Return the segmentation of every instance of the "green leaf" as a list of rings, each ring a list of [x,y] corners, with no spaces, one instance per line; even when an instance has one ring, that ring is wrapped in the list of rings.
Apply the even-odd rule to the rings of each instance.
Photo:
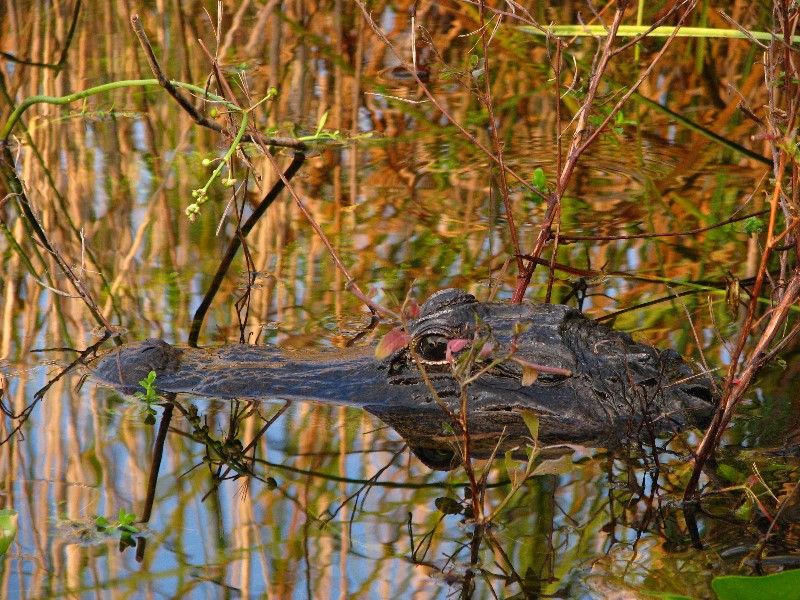
[[[542,168],[538,167],[534,170],[534,175],[532,183],[535,188],[541,191],[545,191],[547,182],[545,174]]]
[[[719,464],[717,468],[717,475],[724,480],[737,484],[743,483],[747,478],[747,474],[739,472],[737,469],[727,464]]]
[[[736,576],[721,576],[712,580],[712,588],[720,600],[749,600],[753,599],[766,600],[800,600],[800,570],[793,570],[760,577]]]
[[[747,499],[740,507],[735,510],[735,516],[740,519],[744,521],[749,521],[753,516],[755,507],[753,502],[751,500]]]
[[[576,467],[573,463],[570,455],[564,455],[556,459],[543,460],[532,473],[533,476],[544,475],[555,475],[568,473],[576,469]]]
[[[625,118],[622,110],[616,113],[615,118],[615,123],[618,125],[636,125],[636,121],[630,120]]]
[[[744,221],[744,231],[748,234],[757,234],[764,230],[765,222],[761,219],[757,217],[750,217]]]
[[[539,421],[538,415],[533,411],[528,409],[524,409],[519,412],[534,441],[538,441]]]
[[[504,465],[508,476],[512,483],[512,485],[516,485],[519,477],[518,461],[514,459],[513,454],[513,450],[507,450],[504,455]]]
[[[155,380],[156,376],[156,372],[151,370],[148,374],[147,377],[139,382],[139,385],[148,390],[152,387],[152,385]]]
[[[123,534],[123,535],[127,534],[128,535],[135,534],[139,532],[138,528],[135,527],[131,525],[122,525],[122,524],[118,526],[118,528]]]
[[[0,556],[4,555],[15,538],[17,530],[18,512],[12,509],[0,510]]]

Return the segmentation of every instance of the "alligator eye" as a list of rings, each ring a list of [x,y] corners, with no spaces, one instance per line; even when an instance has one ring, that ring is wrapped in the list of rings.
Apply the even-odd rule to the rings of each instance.
[[[444,362],[446,358],[447,345],[449,340],[443,336],[432,334],[421,338],[417,344],[416,350],[424,360],[432,362]]]

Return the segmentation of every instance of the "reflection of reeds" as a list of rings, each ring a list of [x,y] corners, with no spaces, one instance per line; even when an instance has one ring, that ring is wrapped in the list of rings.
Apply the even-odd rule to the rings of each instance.
[[[383,136],[319,151],[294,186],[361,285],[381,287],[401,298],[414,281],[421,293],[450,284],[479,289],[497,275],[511,247],[496,184],[488,176],[489,160],[448,126],[429,103],[406,103],[392,97],[422,100],[415,88],[392,89],[378,75],[396,63],[350,2],[338,12],[316,13],[316,3],[244,3],[226,16],[219,56],[235,93],[241,76],[255,99],[277,86],[279,98],[253,113],[260,128],[308,133],[327,110],[330,128],[354,134],[368,128]],[[195,127],[161,91],[127,89],[69,107],[38,106],[26,116],[17,170],[51,243],[85,281],[105,317],[137,338],[151,335],[184,342],[192,314],[232,234],[231,220],[215,235],[227,194],[222,186],[213,187],[207,213],[193,226],[182,215],[192,193],[208,176],[199,161],[225,153],[219,134]],[[623,111],[639,125],[601,136],[565,187],[560,222],[563,233],[606,235],[701,228],[727,219],[749,199],[754,212],[767,206],[760,188],[765,170],[754,158],[734,154],[634,99]],[[13,439],[3,457],[3,488],[32,515],[34,527],[26,546],[47,559],[49,573],[67,572],[77,587],[85,550],[59,542],[48,547],[46,524],[55,501],[66,501],[66,510],[112,514],[138,494],[151,435],[134,418],[120,421],[108,407],[136,413],[92,386],[78,394],[61,382],[51,390],[27,441]],[[283,198],[272,207],[249,241],[256,269],[269,275],[253,293],[248,329],[256,333],[266,321],[279,323],[261,337],[298,346],[344,343],[321,329],[358,329],[361,307],[343,291],[345,283],[293,204]],[[759,51],[747,41],[678,40],[639,89],[642,95],[759,154],[769,155],[776,145],[742,107],[763,121],[771,100]],[[507,164],[528,178],[541,166],[552,180],[559,162],[555,135],[568,126],[578,100],[553,90],[547,46],[505,25],[490,45],[493,107]],[[85,346],[95,325],[79,300],[62,297],[33,282],[32,275],[56,289],[66,289],[64,269],[33,243],[26,222],[5,190],[0,215],[8,230],[0,244],[2,307],[0,357],[29,366],[31,347]],[[721,280],[728,270],[743,279],[757,274],[759,251],[755,238],[729,229],[676,240],[579,241],[559,247],[557,261],[582,269],[636,272],[670,280]],[[150,76],[124,13],[85,5],[62,71],[2,62],[3,89],[11,100],[0,102],[3,123],[14,105],[33,95],[62,95],[111,81]],[[307,530],[307,515],[353,490],[311,479],[290,500],[262,489],[249,496],[215,500],[235,513],[235,548],[247,549],[269,537],[277,557],[283,544],[320,544],[311,553],[332,562],[338,549]],[[486,111],[468,88],[437,77],[440,65],[464,72],[476,39],[459,36],[479,29],[478,13],[467,4],[441,8],[430,2],[419,8],[415,19],[428,30],[439,56],[417,39],[420,56],[432,66],[434,95],[483,145],[490,145]],[[343,410],[319,407],[306,407],[286,422],[285,438],[303,453],[305,466],[352,475],[345,448],[394,440],[367,420],[363,439],[351,430]],[[202,85],[209,68],[194,39],[213,40],[212,26],[203,13],[184,10],[142,14],[159,56],[174,78]],[[12,0],[0,26],[4,48],[31,62],[57,62],[73,17],[70,9]],[[163,494],[174,502],[163,519],[185,545],[200,549],[213,562],[220,509],[194,506],[207,481],[197,473],[186,479],[166,479]],[[625,316],[620,325],[691,355],[700,351],[677,302]],[[666,295],[665,285],[611,277],[595,283],[588,312],[598,314]],[[742,321],[730,320],[720,299],[709,315],[704,297],[685,300],[711,363],[726,355],[714,332],[728,335]],[[211,312],[206,343],[238,339],[235,308],[241,268],[232,269]],[[300,594],[301,570],[330,573],[295,556],[263,566],[269,586],[281,595]],[[558,493],[539,494],[549,483],[538,482],[518,499],[538,507],[528,529],[543,534],[518,552],[542,552]],[[509,197],[523,250],[533,247],[543,205],[512,184]],[[583,38],[564,51],[562,91],[583,85],[598,43]],[[641,66],[632,62],[611,62],[606,75],[613,83],[598,91],[598,107],[613,106],[619,89],[637,79]],[[587,502],[587,520],[603,521],[602,502],[591,485],[578,483],[560,498],[573,515]],[[410,54],[409,14],[383,2],[370,3],[372,13],[396,16],[384,34],[399,48]],[[41,383],[16,366],[7,401],[23,407]],[[577,23],[572,4],[550,8],[534,2],[529,11],[541,22]],[[197,458],[194,445],[173,435],[169,471],[180,472]],[[417,492],[414,524],[431,530],[439,516],[429,512],[430,496]],[[749,29],[763,29],[762,16],[744,11],[732,16]],[[569,293],[567,276],[556,274],[554,300]],[[262,191],[250,193],[253,202],[276,181],[265,164]],[[187,532],[199,529],[186,515],[202,513],[204,532],[193,539]],[[641,43],[645,59],[662,46],[660,40]],[[243,560],[237,577],[247,583],[252,565]],[[320,430],[334,438],[333,458],[323,443]],[[547,285],[547,273],[536,271],[533,286]],[[707,13],[711,26],[727,26],[714,12]],[[599,540],[599,534],[580,539],[586,549]],[[376,518],[376,529],[403,525]],[[389,550],[374,572],[392,565]],[[513,285],[513,271],[500,282],[506,291]],[[279,440],[264,443],[265,452],[274,452]],[[59,482],[44,489],[42,474]],[[361,476],[373,475],[375,464],[367,464]],[[339,547],[342,571],[349,555]],[[400,468],[386,477],[404,478]],[[130,478],[117,479],[121,466]],[[442,552],[449,540],[436,539]]]
[[[141,123],[149,134],[145,137],[159,143],[152,145],[153,166],[164,163],[158,157],[165,152],[156,148],[177,148],[174,142],[162,143],[156,137],[175,133],[175,127],[171,124],[179,122],[173,108],[162,100],[154,108],[138,117],[136,123],[131,123],[117,114],[116,121],[121,127],[112,127],[110,138],[105,132],[98,136],[102,129],[108,132],[108,127],[101,122],[92,124],[90,129],[78,126],[73,128],[72,145],[78,153],[83,148],[84,157],[72,159],[74,155],[70,153],[68,159],[72,165],[69,178],[64,180],[71,188],[68,195],[73,201],[72,211],[78,215],[92,215],[92,203],[75,203],[75,199],[97,197],[94,192],[99,189],[108,189],[101,196],[113,197],[121,192],[129,195],[136,191],[141,199],[146,196],[140,185],[133,186],[133,182],[141,182],[143,174],[153,178],[153,183],[162,181],[167,172],[154,171],[138,161],[120,161],[116,159],[125,148],[136,148],[136,142],[131,142],[130,137],[135,132],[128,124]],[[411,141],[413,145],[405,151],[407,157],[411,152],[416,157],[413,165],[402,164],[399,170],[387,171],[382,165],[379,171],[370,166],[366,169],[354,169],[352,164],[344,164],[335,157],[338,152],[328,152],[313,161],[319,165],[319,178],[310,197],[316,199],[321,195],[337,197],[346,186],[350,191],[349,196],[365,192],[352,186],[353,176],[360,170],[368,178],[364,180],[381,191],[381,197],[388,199],[395,195],[395,202],[399,203],[396,212],[399,218],[386,224],[389,231],[396,230],[398,243],[390,240],[387,253],[378,252],[369,262],[372,266],[367,271],[356,264],[355,271],[360,279],[381,281],[380,271],[376,271],[376,266],[392,272],[398,260],[406,262],[391,246],[398,246],[399,240],[407,238],[412,223],[403,218],[407,211],[428,210],[430,206],[442,205],[434,214],[446,213],[462,205],[467,198],[463,200],[450,196],[444,201],[442,193],[427,193],[425,188],[419,188],[419,176],[414,174],[409,187],[396,185],[404,171],[413,174],[423,165],[434,166],[439,160],[439,149]],[[172,227],[151,227],[151,236],[168,234],[168,238],[159,244],[157,237],[152,238],[155,244],[149,244],[149,258],[139,254],[139,262],[152,260],[158,263],[170,263],[180,267],[181,260],[176,256],[165,256],[164,251],[170,250],[169,254],[174,254],[177,249],[183,249],[184,259],[189,257],[194,243],[185,237],[189,231],[180,217],[174,216],[185,201],[186,192],[196,186],[197,166],[193,172],[186,172],[185,158],[180,164],[167,163],[164,168],[176,167],[168,176],[175,181],[172,194],[160,187],[155,188],[162,197],[160,203],[153,199],[152,206],[160,206],[158,223],[174,222]],[[332,118],[348,119],[330,123],[336,127],[347,128],[352,122],[353,110],[344,108],[348,105],[353,106],[352,96],[345,92],[349,89],[359,89],[364,86],[353,79],[360,73],[350,65],[343,65],[341,60],[332,60],[336,53],[333,48],[326,53],[333,68],[319,81],[324,92],[323,102],[333,105]],[[494,54],[499,73],[508,72],[509,82],[515,81],[513,90],[520,98],[512,108],[518,112],[517,121],[525,122],[532,119],[545,125],[552,123],[552,111],[543,111],[547,104],[531,104],[534,100],[538,101],[525,86],[524,82],[542,80],[542,76],[535,69],[532,77],[520,77],[520,63],[512,61],[519,50],[508,50],[501,44]],[[125,265],[130,268],[136,256],[132,239],[126,240],[132,227],[114,227],[112,235],[99,228],[95,235],[98,245],[108,245],[113,238],[115,250],[110,256],[115,259],[113,264],[96,265],[97,270],[115,273],[117,281],[115,291],[122,285],[118,275],[126,271]],[[185,25],[175,20],[168,20],[166,24],[173,29],[163,32],[157,28],[153,28],[156,38],[165,39],[167,32],[172,40],[184,40],[180,43],[171,43],[169,56],[177,59],[176,67],[171,67],[177,73],[200,73],[204,67],[201,57],[188,55],[188,60],[183,60],[182,49],[190,44]],[[295,78],[300,84],[296,93],[283,93],[277,103],[270,108],[269,120],[277,124],[281,122],[280,114],[292,114],[293,109],[290,105],[294,96],[301,97],[306,104],[302,109],[303,114],[309,115],[309,123],[324,109],[324,104],[318,109],[309,104],[314,94],[302,93],[304,84],[315,71],[305,69],[303,77]],[[309,255],[306,265],[296,264],[311,276],[304,299],[309,299],[310,290],[324,281],[329,274],[323,255]],[[475,264],[479,249],[485,246],[488,240],[485,235],[472,233],[468,230],[449,232],[463,239],[472,247],[472,251],[456,250],[456,255],[462,254],[464,262]],[[92,64],[97,64],[106,44],[86,44],[86,31],[79,30],[77,47],[84,50],[81,59],[85,69],[89,69]],[[122,311],[127,314],[137,314],[144,317],[155,327],[157,334],[161,329],[153,319],[143,313],[152,311],[131,305],[132,298],[141,297],[139,279],[130,279],[125,286],[132,291],[127,302],[124,297]],[[246,48],[258,48],[258,36],[246,34],[245,21],[236,19],[234,28],[227,32],[225,48],[236,48],[235,40],[247,39]],[[454,165],[446,168],[447,178],[438,178],[434,185],[449,185],[458,188],[468,181],[460,171],[464,166]],[[392,278],[398,290],[402,291],[402,282],[410,281],[411,277],[433,280],[437,276],[432,270],[412,267],[406,270],[402,279]],[[260,79],[260,70],[255,68],[252,75],[247,75],[254,97],[266,90],[267,85],[276,83],[276,78],[271,76],[268,81]],[[445,48],[445,59],[454,64],[464,64],[467,47],[459,47],[453,39],[447,38],[453,45]],[[408,119],[403,116],[405,112],[412,111],[420,116],[431,114],[430,107],[405,106],[401,103],[389,103],[394,105],[391,110],[405,123]],[[613,195],[624,190],[628,196],[630,182],[626,176],[610,178],[606,186],[608,195]],[[268,315],[277,311],[263,304],[269,298],[275,297],[255,294],[254,314]],[[447,101],[465,107],[474,106],[474,99],[464,91],[458,91]],[[115,94],[115,106],[132,107],[143,106],[133,94],[126,97],[123,93],[121,101]],[[27,166],[25,173],[30,175],[29,187],[40,190],[47,190],[46,181],[39,181],[35,172]],[[340,221],[340,209],[321,212],[318,218],[336,223]],[[108,31],[127,29],[127,23],[110,19],[105,22]],[[262,11],[249,16],[243,13],[242,17],[251,18],[260,22],[273,20]],[[273,234],[267,231],[260,234],[263,239],[278,239],[287,237],[280,229]],[[588,180],[584,177],[577,177],[576,190],[581,196],[592,190],[582,190]],[[502,226],[496,230],[501,236],[491,245],[502,251],[505,245]],[[473,23],[460,23],[466,15],[455,15],[455,25],[465,32]],[[605,262],[604,248],[590,250],[596,257],[595,264]],[[40,91],[35,78],[31,78],[26,93],[30,95]],[[191,132],[200,144],[202,139],[211,140],[207,133],[195,129]],[[625,223],[638,220],[635,214],[618,217],[618,227]],[[262,260],[263,265],[283,263],[282,259],[273,253],[273,259],[268,261],[266,255]],[[56,144],[49,145],[48,155],[55,161],[55,150],[69,144]],[[468,220],[474,222],[485,221],[485,217],[475,213],[465,215]],[[368,230],[370,226],[369,222],[355,220],[360,232]],[[370,44],[369,54],[376,57],[385,55],[382,51],[376,50],[375,44]],[[460,156],[470,151],[468,145],[456,142]],[[379,153],[383,147],[390,148],[398,145],[385,143],[376,146],[370,153]],[[302,37],[296,51],[298,56],[307,53]],[[290,290],[294,286],[290,282],[296,278],[290,277],[278,282],[278,287],[288,284]],[[388,33],[395,36],[403,33],[403,23],[399,22],[395,30]],[[289,61],[286,66],[293,74],[302,67]],[[499,119],[510,110],[498,102]],[[263,50],[258,51],[267,54],[270,39],[261,41]],[[157,304],[160,310],[175,311],[162,301]],[[319,24],[321,34],[331,33],[327,25]],[[64,89],[75,89],[82,86],[76,80]],[[145,72],[140,66],[130,75],[141,76]],[[71,71],[58,75],[62,80],[74,76]],[[175,230],[183,229],[182,239],[174,239]],[[120,49],[108,50],[108,56],[119,56]],[[460,109],[455,114],[460,118],[466,119],[467,113]],[[377,210],[366,213],[373,219],[383,211]],[[132,230],[143,234],[142,226],[136,223]],[[514,206],[522,206],[519,197],[513,197]],[[664,74],[670,74],[671,64],[662,69]],[[77,118],[70,120],[76,125],[86,122]],[[151,204],[147,203],[147,216],[152,216]],[[86,133],[94,130],[92,139],[86,140]],[[509,161],[520,161],[511,152]],[[290,301],[290,297],[284,293],[282,302]],[[317,26],[316,21],[309,19],[310,27]],[[543,129],[547,137],[551,136],[551,130]],[[365,30],[362,35],[369,37],[373,34]],[[200,22],[197,27],[206,28],[207,24]],[[422,123],[418,121],[411,126],[418,128]],[[131,48],[128,55],[133,56],[136,50]],[[371,159],[379,160],[380,154],[375,154]],[[354,261],[359,262],[359,255],[353,255]],[[285,54],[289,44],[280,49]],[[523,242],[530,244],[526,233]],[[71,256],[78,251],[73,245]],[[502,98],[502,91],[496,91],[497,96]],[[115,203],[122,211],[124,204]],[[535,107],[536,113],[525,111]],[[668,211],[659,216],[670,217]],[[295,303],[300,299],[295,297],[290,302]],[[317,265],[321,265],[324,270],[319,272]],[[221,315],[223,323],[229,318]],[[580,227],[582,221],[578,220],[575,225]],[[284,31],[283,35],[289,36],[291,32]],[[681,101],[678,97],[676,105],[680,105]],[[358,156],[354,150],[350,156]],[[383,61],[374,64],[383,66]],[[469,162],[468,158],[458,163]],[[110,204],[114,201],[109,199],[105,201]],[[436,37],[437,42],[445,38]],[[297,228],[304,229],[298,222]],[[67,231],[66,239],[71,239]],[[108,186],[104,183],[106,175]],[[292,209],[288,214],[292,218]],[[285,231],[285,224],[280,228]],[[734,50],[739,47],[731,45]],[[377,176],[381,178],[368,180]],[[483,162],[477,159],[476,164]],[[334,94],[338,90],[341,95]]]

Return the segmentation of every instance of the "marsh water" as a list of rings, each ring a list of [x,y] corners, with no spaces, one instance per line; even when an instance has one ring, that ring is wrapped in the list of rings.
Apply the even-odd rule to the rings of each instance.
[[[716,577],[788,570],[798,566],[797,505],[790,502],[775,516],[776,501],[791,495],[798,478],[798,359],[792,346],[758,378],[702,483],[707,493],[690,519],[680,501],[700,432],[690,430],[658,447],[588,448],[508,494],[521,463],[504,457],[474,463],[487,478],[486,510],[503,505],[489,528],[477,528],[464,510],[465,470],[430,470],[396,432],[360,409],[268,398],[256,403],[179,396],[165,426],[165,408],[101,387],[78,368],[56,378],[79,351],[97,342],[101,327],[53,258],[32,240],[31,228],[7,189],[0,200],[2,320],[0,324],[0,381],[4,406],[16,414],[30,407],[26,422],[5,414],[0,429],[0,508],[17,511],[16,536],[0,561],[0,597],[535,598],[647,597],[652,593],[711,598]],[[7,2],[0,8],[1,50],[31,63],[65,63],[58,69],[2,58],[2,124],[20,101],[35,95],[62,96],[106,83],[154,77],[128,19],[136,11],[167,76],[204,87],[212,64],[197,39],[216,57],[242,107],[255,105],[274,87],[279,95],[252,110],[252,120],[269,135],[312,136],[320,129],[335,139],[315,142],[292,184],[360,288],[394,308],[410,292],[419,300],[444,287],[462,287],[481,299],[510,299],[516,274],[507,218],[495,173],[484,153],[462,135],[397,67],[399,60],[370,29],[357,5],[298,1],[225,3],[220,23],[215,2],[170,4]],[[766,144],[740,104],[760,110],[766,93],[758,50],[747,40],[678,40],[639,91],[670,112],[632,98],[622,121],[602,135],[580,162],[562,206],[556,262],[573,270],[553,270],[552,301],[577,302],[590,318],[616,314],[615,327],[723,373],[743,314],[726,299],[726,282],[754,275],[759,239],[740,222],[679,237],[569,240],[638,233],[692,231],[763,209],[771,166]],[[268,160],[252,148],[234,160],[234,188],[214,182],[194,224],[183,214],[233,140],[196,124],[158,85],[135,84],[64,105],[38,104],[27,110],[12,137],[16,167],[42,229],[124,341],[156,337],[186,345],[192,320],[235,230],[231,188],[246,215],[278,179]],[[366,329],[355,345],[373,346],[396,322],[366,330],[371,318],[288,193],[283,192],[246,239],[251,273],[240,250],[201,329],[200,346],[266,342],[309,352],[341,348]],[[557,131],[567,128],[599,42],[572,38],[563,60],[573,88],[553,88],[552,48],[507,19],[491,41],[493,109],[507,163],[527,179],[557,176]],[[470,3],[418,3],[414,20],[434,44],[415,43],[436,100],[479,141],[491,147],[487,111],[474,94],[478,14]],[[369,8],[400,54],[411,55],[411,4],[374,2]],[[511,198],[521,249],[533,246],[545,204],[512,180]],[[599,104],[601,112],[661,46],[656,40],[612,64]],[[540,22],[578,23],[583,5],[531,3]],[[538,268],[526,296],[530,301],[544,301],[550,279],[548,268]],[[746,12],[744,5],[731,10],[752,29],[768,26],[770,13]],[[274,157],[285,170],[293,151],[279,148]],[[698,20],[719,18],[698,8]],[[163,452],[156,472],[153,449]]]

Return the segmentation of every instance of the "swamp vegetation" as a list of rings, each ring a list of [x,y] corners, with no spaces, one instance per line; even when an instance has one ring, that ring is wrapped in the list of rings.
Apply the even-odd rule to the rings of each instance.
[[[800,8],[794,1],[552,2],[273,1],[132,3],[10,0],[0,5],[0,408],[0,597],[538,598],[787,598],[799,590],[800,428],[798,110],[800,106]],[[563,302],[659,348],[671,348],[716,380],[720,405],[710,426],[612,449],[576,445],[554,454],[538,441],[536,417],[525,415],[528,435],[516,452],[472,455],[469,423],[439,432],[459,458],[451,471],[430,470],[392,427],[356,408],[266,398],[256,401],[159,395],[153,375],[130,397],[95,384],[84,367],[95,351],[151,337],[177,345],[274,344],[303,353],[397,343],[396,329],[431,292],[459,286],[481,300]],[[469,400],[468,369],[453,362]]]

